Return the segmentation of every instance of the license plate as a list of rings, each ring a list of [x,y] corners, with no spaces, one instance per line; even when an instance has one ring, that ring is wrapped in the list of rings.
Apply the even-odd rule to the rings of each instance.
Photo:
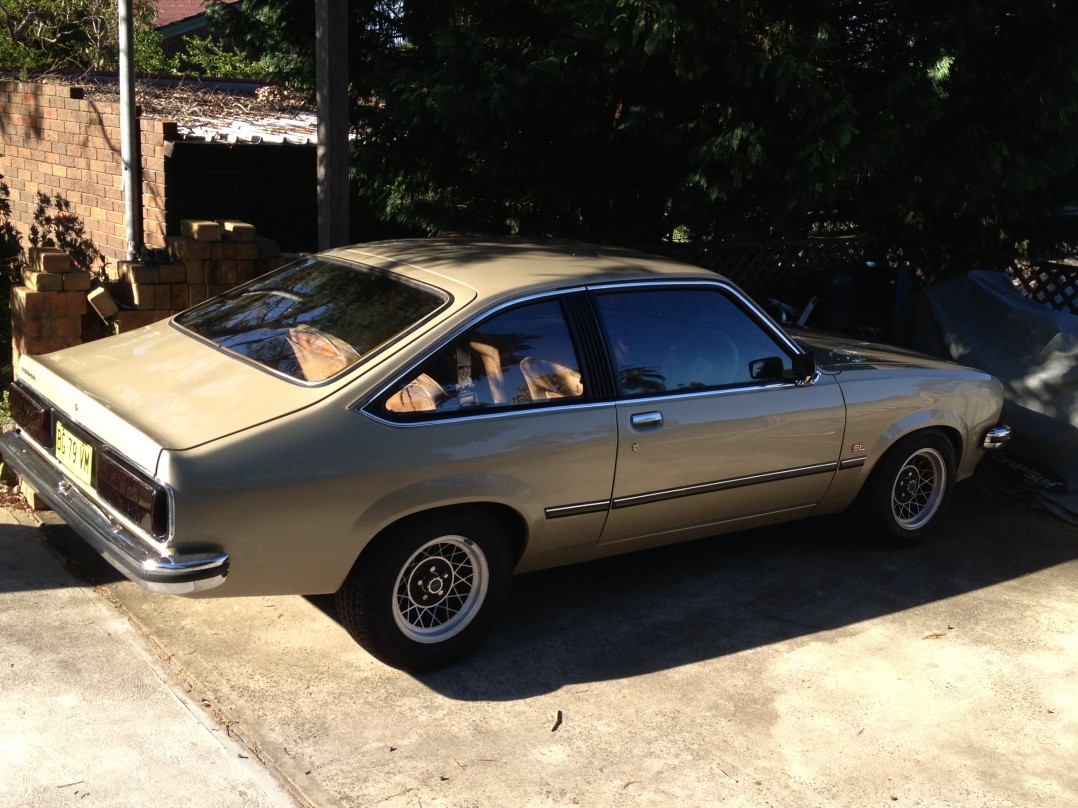
[[[55,452],[57,460],[76,477],[88,485],[91,481],[91,475],[93,455],[93,447],[70,432],[61,422],[57,420],[55,432]]]

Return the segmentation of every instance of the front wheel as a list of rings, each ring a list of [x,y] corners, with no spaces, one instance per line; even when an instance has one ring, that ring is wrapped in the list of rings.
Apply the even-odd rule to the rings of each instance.
[[[941,434],[933,431],[910,435],[896,443],[877,465],[860,497],[859,508],[863,526],[874,539],[891,544],[911,544],[923,539],[938,522],[949,504],[954,482],[955,452],[950,442]]]
[[[340,618],[353,637],[372,655],[391,666],[415,673],[457,660],[477,645],[491,628],[507,598],[510,588],[512,564],[507,539],[499,526],[473,513],[436,514],[405,524],[380,537],[359,559],[336,597]]]

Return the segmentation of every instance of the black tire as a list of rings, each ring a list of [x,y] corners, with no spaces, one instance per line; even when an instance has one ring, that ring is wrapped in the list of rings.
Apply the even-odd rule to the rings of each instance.
[[[501,527],[473,512],[447,511],[407,521],[378,538],[361,556],[336,596],[339,618],[358,643],[383,663],[410,672],[429,670],[459,659],[481,642],[496,621],[509,594],[512,575],[512,561],[508,541]]]
[[[911,545],[924,539],[940,521],[949,504],[953,490],[956,463],[954,449],[948,438],[936,431],[926,431],[907,436],[895,444],[878,463],[859,498],[857,510],[861,527],[873,540],[889,545]]]

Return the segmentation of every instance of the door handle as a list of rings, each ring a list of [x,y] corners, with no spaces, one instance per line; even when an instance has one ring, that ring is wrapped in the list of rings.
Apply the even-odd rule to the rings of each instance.
[[[652,411],[648,412],[632,414],[630,417],[630,424],[634,427],[660,426],[663,422],[663,417],[661,412],[657,411]]]

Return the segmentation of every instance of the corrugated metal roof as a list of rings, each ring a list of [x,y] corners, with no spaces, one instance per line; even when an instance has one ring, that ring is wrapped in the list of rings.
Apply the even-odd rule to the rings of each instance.
[[[272,115],[230,115],[226,117],[191,115],[175,116],[180,137],[185,140],[202,140],[208,142],[313,144],[317,142],[317,115],[313,112],[299,113],[279,113]]]

